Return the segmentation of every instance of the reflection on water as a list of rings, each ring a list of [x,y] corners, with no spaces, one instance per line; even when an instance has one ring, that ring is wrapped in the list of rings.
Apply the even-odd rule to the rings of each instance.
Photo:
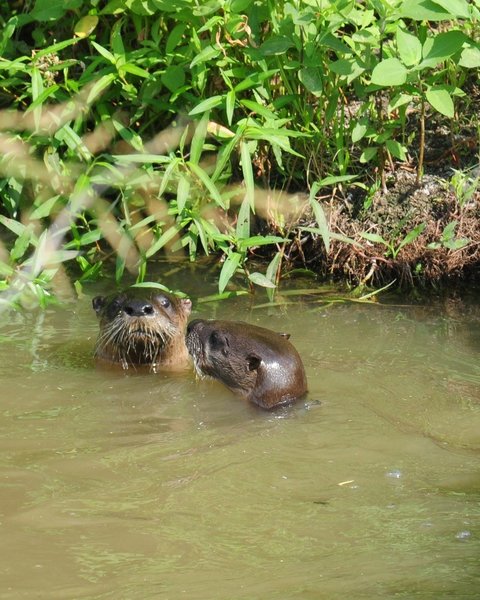
[[[277,599],[386,598],[477,598],[480,587],[480,417],[479,314],[473,305],[468,315],[429,307],[339,305],[325,309],[314,303],[303,304],[302,310],[247,309],[247,301],[221,305],[215,316],[233,319],[242,313],[249,321],[290,333],[305,362],[310,386],[309,402],[270,414],[243,403],[216,382],[196,381],[193,374],[130,374],[95,369],[90,358],[97,326],[87,298],[74,308],[15,317],[0,330],[2,407],[0,415],[0,464],[1,598],[113,598]],[[210,316],[211,307],[203,306],[200,314]]]

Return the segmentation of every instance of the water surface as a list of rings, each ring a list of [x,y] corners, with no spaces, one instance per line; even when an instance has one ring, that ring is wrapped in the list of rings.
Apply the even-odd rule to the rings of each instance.
[[[215,382],[196,381],[193,374],[135,374],[95,369],[90,356],[98,326],[87,296],[74,305],[26,315],[12,314],[0,330],[0,379],[2,398],[0,417],[0,514],[2,599],[151,599],[215,599],[478,598],[480,586],[480,334],[478,306],[446,303],[421,307],[339,304],[326,308],[317,302],[300,302],[287,308],[251,308],[247,300],[234,300],[219,306],[197,305],[195,315],[239,318],[288,333],[305,361],[310,390],[308,402],[269,414],[246,404]]]

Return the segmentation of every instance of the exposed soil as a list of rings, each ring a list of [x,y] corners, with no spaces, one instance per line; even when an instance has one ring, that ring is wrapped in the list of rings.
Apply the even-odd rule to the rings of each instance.
[[[480,279],[480,192],[476,190],[468,197],[468,186],[474,184],[476,173],[455,190],[449,180],[436,175],[426,175],[417,187],[415,173],[403,169],[391,175],[387,193],[379,191],[374,195],[370,206],[365,207],[365,198],[351,195],[341,199],[337,198],[323,205],[331,233],[352,239],[354,243],[331,238],[328,254],[321,236],[303,234],[292,247],[289,258],[301,259],[306,266],[323,276],[346,279],[354,285],[367,283],[374,286],[381,286],[395,280],[398,286],[405,288],[420,284],[430,284],[468,278]],[[362,234],[381,236],[386,243],[367,239]],[[317,226],[313,218],[305,218],[301,224],[305,226]],[[422,231],[414,236],[417,227]]]

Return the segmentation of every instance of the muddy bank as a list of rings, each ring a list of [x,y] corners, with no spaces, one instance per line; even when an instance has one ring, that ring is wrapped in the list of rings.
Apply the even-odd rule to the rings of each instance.
[[[390,177],[387,193],[378,191],[370,200],[361,195],[349,194],[322,204],[330,232],[327,252],[324,237],[301,229],[287,256],[294,263],[300,262],[320,275],[346,280],[353,285],[367,283],[372,286],[381,286],[395,280],[398,286],[405,288],[417,285],[444,283],[461,279],[480,279],[480,194],[476,189],[475,173],[471,178],[460,177],[454,183],[439,176],[426,175],[417,187],[414,172],[399,171]],[[299,223],[300,227],[317,227],[314,217],[305,215]]]

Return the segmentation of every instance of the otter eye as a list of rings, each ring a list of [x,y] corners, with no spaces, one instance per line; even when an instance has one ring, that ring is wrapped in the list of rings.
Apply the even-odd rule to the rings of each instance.
[[[159,304],[163,307],[166,308],[170,307],[171,303],[169,299],[167,297],[163,296],[160,296],[158,302],[159,300]]]

